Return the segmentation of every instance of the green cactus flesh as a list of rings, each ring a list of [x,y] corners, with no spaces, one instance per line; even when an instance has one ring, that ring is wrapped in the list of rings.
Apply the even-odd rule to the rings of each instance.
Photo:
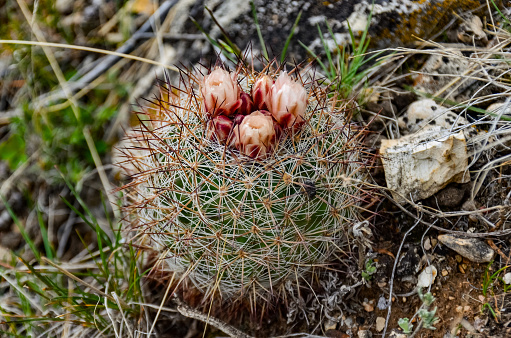
[[[261,295],[265,293],[275,294],[277,288],[289,279],[296,281],[316,267],[328,264],[334,251],[346,244],[348,227],[357,217],[356,205],[360,187],[355,183],[360,177],[360,150],[355,145],[356,133],[346,121],[344,112],[328,108],[329,101],[325,94],[310,85],[306,85],[310,93],[305,126],[299,131],[282,139],[271,156],[263,160],[254,160],[207,138],[204,129],[205,119],[201,114],[201,104],[194,91],[182,93],[170,103],[157,102],[157,121],[144,125],[130,136],[136,146],[125,151],[137,172],[133,177],[130,207],[137,220],[137,230],[150,234],[171,270],[180,272],[191,280],[196,287],[208,295],[218,294],[225,298],[241,295],[248,292]]]

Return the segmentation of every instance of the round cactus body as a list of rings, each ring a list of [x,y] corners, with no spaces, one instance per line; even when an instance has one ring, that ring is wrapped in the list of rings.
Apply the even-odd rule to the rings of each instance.
[[[332,259],[332,253],[346,244],[348,227],[356,220],[360,188],[356,183],[361,176],[361,152],[355,142],[360,133],[346,122],[345,112],[334,108],[338,105],[328,98],[326,92],[312,81],[291,80],[305,89],[307,104],[299,118],[303,120],[298,129],[287,119],[283,127],[279,127],[272,112],[272,97],[258,98],[253,86],[262,75],[243,69],[230,73],[243,93],[248,93],[255,102],[225,105],[234,109],[222,115],[228,128],[222,135],[211,123],[218,115],[205,105],[204,77],[188,74],[178,89],[163,84],[161,90],[163,95],[153,108],[145,110],[150,119],[128,136],[132,146],[125,150],[133,181],[128,185],[129,199],[127,207],[134,217],[133,227],[139,232],[148,234],[172,271],[180,272],[209,298],[219,295],[224,298],[248,295],[266,298],[279,293],[286,280],[301,283],[306,275],[317,267],[326,266]],[[248,118],[238,113],[245,105],[259,112],[253,116],[267,116],[276,123],[277,137],[265,138],[257,153],[243,151],[242,121]],[[272,83],[280,75],[269,73]],[[210,106],[220,106],[217,101],[210,99]],[[271,111],[259,113],[261,106]],[[271,91],[266,89],[265,95],[271,95]]]

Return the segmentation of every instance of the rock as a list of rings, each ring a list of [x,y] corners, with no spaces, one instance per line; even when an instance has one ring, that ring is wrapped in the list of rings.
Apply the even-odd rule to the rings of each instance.
[[[442,127],[446,129],[450,129],[454,127],[459,127],[470,123],[464,118],[455,114],[448,109],[438,104],[433,99],[423,99],[410,104],[405,115],[399,118],[398,121],[399,126],[405,130],[405,132],[412,133],[425,129],[432,128],[436,126]]]
[[[467,266],[466,264],[462,264],[458,266],[459,272],[461,272],[463,274],[467,273],[466,272]]]
[[[409,337],[405,334],[401,332],[396,329],[394,329],[390,332],[389,337],[390,338],[406,338]]]
[[[436,198],[438,202],[438,205],[444,207],[453,208],[457,206],[461,203],[463,199],[465,194],[465,190],[454,186],[450,185],[445,188],[441,190],[436,194]]]
[[[431,238],[431,243],[432,247],[435,247],[438,241],[436,238]]]
[[[480,18],[469,13],[466,18],[464,18],[463,22],[458,28],[456,32],[457,38],[460,41],[467,44],[472,44],[476,43],[480,46],[486,46],[488,42],[487,36],[483,29],[483,24]]]
[[[410,248],[399,257],[399,261],[396,268],[396,275],[399,277],[403,277],[412,275],[416,275],[420,268],[420,265],[419,265],[421,258],[418,247],[415,246]]]
[[[431,265],[423,269],[418,278],[418,280],[417,287],[422,288],[427,288],[434,283],[434,281],[437,275],[437,270],[435,266]]]
[[[380,296],[380,298],[378,300],[377,306],[379,310],[384,310],[388,308],[388,299],[386,297],[382,296]]]
[[[443,244],[473,262],[480,263],[485,263],[490,262],[493,258],[495,253],[487,244],[480,240],[473,238],[461,238],[447,234],[438,236],[438,240]]]
[[[337,322],[331,320],[327,320],[324,325],[325,332],[326,331],[331,330],[335,330],[337,327]]]
[[[491,113],[497,115],[511,115],[511,104],[503,102],[499,103],[495,103],[490,105],[486,110]]]
[[[430,94],[437,97],[439,92],[443,90],[443,95],[447,95],[448,98],[454,98],[458,103],[461,100],[468,99],[479,88],[478,95],[486,95],[492,92],[488,86],[482,88],[483,82],[473,78],[467,78],[462,82],[458,82],[458,86],[453,86],[449,83],[457,76],[464,77],[464,74],[477,64],[477,57],[465,57],[466,51],[460,51],[466,45],[459,43],[457,44],[451,44],[452,48],[448,51],[444,51],[438,50],[438,53],[432,54],[418,73],[414,77],[414,86],[416,90]],[[450,87],[447,91],[443,88]],[[469,56],[473,53],[468,53]]]
[[[372,333],[368,330],[359,330],[357,334],[358,334],[358,338],[372,338]]]
[[[385,327],[386,319],[382,317],[377,317],[376,322],[376,330],[379,332],[383,331],[384,327]]]
[[[432,248],[430,239],[428,236],[424,241],[424,249],[426,250],[430,250]]]
[[[366,312],[373,312],[374,310],[374,301],[372,300],[370,301],[364,301],[362,304]]]
[[[509,272],[505,274],[503,278],[504,283],[508,285],[511,284],[511,272]]]
[[[404,203],[406,199],[419,200],[430,197],[451,182],[462,183],[468,182],[470,178],[467,171],[468,159],[466,141],[463,132],[453,134],[438,126],[393,140],[383,140],[380,148],[387,186],[391,189],[394,199],[399,203]]]
[[[448,271],[444,269],[443,269],[441,273],[441,275],[445,277],[446,276],[448,275]]]

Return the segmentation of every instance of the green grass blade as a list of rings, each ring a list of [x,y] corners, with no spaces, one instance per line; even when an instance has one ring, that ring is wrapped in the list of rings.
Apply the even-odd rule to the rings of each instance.
[[[255,25],[256,25],[256,29],[260,43],[262,51],[264,57],[268,62],[269,58],[269,57],[264,39],[263,38],[262,34],[258,20],[257,13],[255,5],[253,1],[249,1],[252,9],[252,13]]]
[[[52,246],[48,239],[48,233],[46,228],[44,224],[43,218],[39,208],[36,208],[39,225],[40,227],[41,235],[46,254],[46,257],[53,261],[54,257],[54,251]]]
[[[300,20],[302,13],[302,11],[300,11],[291,29],[290,33],[287,38],[283,49],[280,61],[282,63],[285,61],[286,53],[297,26]]]
[[[4,204],[6,209],[14,222],[18,228],[23,238],[30,248],[37,260],[40,261],[41,256],[35,245],[28,235],[23,226],[15,214],[7,201],[1,194],[0,198]]]
[[[316,60],[314,61],[318,62],[318,63],[325,73],[328,73],[328,70],[324,64],[315,53],[311,50],[304,44],[300,41],[297,42]]]
[[[226,41],[227,45],[231,48],[231,52],[236,55],[239,59],[242,59],[242,54],[240,48],[234,43],[232,41],[229,37],[227,33],[224,29],[216,19],[212,11],[207,7],[205,7],[214,22],[220,30],[223,36]]]
[[[503,14],[495,3],[494,0],[491,0],[492,3],[496,10],[505,22],[506,24],[511,25],[511,21]]]
[[[210,44],[216,47],[221,50],[224,55],[233,63],[237,63],[236,58],[234,57],[225,50],[223,46],[211,37],[202,27],[196,20],[190,17],[190,19],[195,25],[206,37]]]
[[[320,39],[323,45],[323,47],[327,56],[328,61],[329,65],[329,70],[327,73],[328,78],[331,80],[335,77],[334,70],[335,70],[335,66],[333,63],[328,45],[327,45],[323,35],[320,27],[319,24],[317,26]]]

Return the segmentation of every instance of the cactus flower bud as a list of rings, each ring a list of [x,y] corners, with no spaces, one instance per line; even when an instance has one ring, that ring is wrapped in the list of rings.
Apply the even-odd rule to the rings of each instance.
[[[299,83],[291,79],[287,72],[282,72],[272,87],[271,94],[270,112],[278,123],[284,128],[288,128],[300,126],[304,122],[304,118],[307,106],[307,93],[304,87]]]
[[[201,91],[204,102],[204,107],[205,111],[213,116],[216,116],[222,114],[228,116],[234,113],[240,106],[242,102],[240,99],[240,89],[236,81],[236,74],[231,74],[225,70],[217,68],[208,75],[204,77],[201,88]]]
[[[220,143],[225,144],[231,134],[231,131],[233,126],[233,122],[227,117],[222,115],[214,116],[211,121],[208,129],[207,136],[211,139],[217,139]]]
[[[241,104],[239,108],[238,112],[243,115],[247,115],[251,113],[254,109],[254,105],[252,99],[248,93],[242,92],[240,96]]]
[[[256,111],[244,117],[240,125],[236,126],[234,130],[236,135],[235,143],[240,152],[250,157],[260,159],[266,157],[273,148],[276,140],[276,134],[273,119],[270,115],[260,111]]]
[[[273,81],[270,76],[266,75],[261,76],[254,84],[252,88],[252,96],[254,103],[255,108],[259,110],[266,110],[269,108],[270,102],[271,89],[273,84]]]

